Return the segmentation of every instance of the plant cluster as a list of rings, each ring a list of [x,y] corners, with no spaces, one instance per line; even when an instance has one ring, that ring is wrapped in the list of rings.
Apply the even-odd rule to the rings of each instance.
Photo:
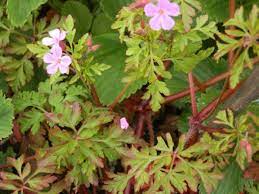
[[[90,1],[76,0],[26,0],[2,0],[0,4],[0,174],[0,193],[27,194],[89,193],[165,193],[236,194],[243,192],[254,194],[259,193],[259,118],[258,89],[259,37],[259,9],[257,0],[232,0],[228,1],[222,0],[209,1],[205,0],[97,0]]]

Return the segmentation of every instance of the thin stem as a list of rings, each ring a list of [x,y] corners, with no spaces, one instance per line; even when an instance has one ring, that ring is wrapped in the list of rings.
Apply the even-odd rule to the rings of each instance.
[[[190,89],[189,88],[177,93],[170,96],[165,97],[164,103],[170,103],[177,100],[187,96],[190,95]],[[230,74],[230,72],[226,72],[224,73],[223,73],[207,81],[203,84],[203,86],[205,89],[216,84],[217,83],[227,78]],[[195,87],[195,92],[202,90],[199,87]]]
[[[114,108],[119,102],[127,90],[131,84],[131,82],[128,82],[123,89],[115,99],[113,103],[108,107],[112,110],[114,109]]]
[[[144,124],[145,116],[144,117],[143,113],[139,113],[139,119],[137,124],[136,135],[139,139],[141,136],[142,136]]]
[[[97,106],[102,106],[98,96],[95,88],[93,84],[91,84],[90,88],[91,86],[91,93],[94,101]]]
[[[152,119],[151,114],[150,112],[146,118],[146,122],[149,132],[149,138],[150,146],[154,146],[154,140],[155,138],[154,131],[152,123]]]
[[[228,98],[240,87],[241,83],[240,84],[239,83],[235,89],[229,89],[226,91],[218,98],[213,101],[207,106],[205,108],[201,110],[198,116],[200,120],[201,121],[205,120],[213,113],[216,108],[216,107],[218,104],[223,102]],[[220,98],[220,101],[219,99]]]
[[[196,101],[195,92],[195,87],[193,77],[193,75],[191,71],[188,75],[189,85],[190,92],[191,98],[192,114],[193,117],[196,117],[198,113],[197,105]]]
[[[131,184],[132,180],[133,179],[130,179],[126,188],[124,191],[124,194],[130,194],[132,189],[132,182]]]

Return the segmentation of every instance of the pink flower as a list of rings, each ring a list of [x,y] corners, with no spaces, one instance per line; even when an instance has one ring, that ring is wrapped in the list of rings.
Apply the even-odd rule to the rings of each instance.
[[[172,3],[168,0],[158,0],[157,6],[152,3],[148,3],[144,8],[144,9],[146,16],[151,17],[152,17],[149,22],[149,24],[153,30],[160,30],[161,28],[165,30],[169,30],[173,28],[175,24],[175,21],[169,16],[176,16],[180,15],[180,8],[178,4],[174,3]]]
[[[120,119],[120,125],[121,129],[126,129],[130,126],[129,125],[125,117],[124,117]]]
[[[43,58],[44,62],[48,64],[47,69],[47,73],[51,75],[56,73],[58,70],[63,74],[68,73],[69,71],[69,66],[72,62],[71,58],[67,55],[63,55],[62,50],[59,46],[53,46],[49,53],[45,54]]]
[[[49,33],[50,37],[46,37],[42,39],[42,44],[48,46],[54,46],[54,45],[58,46],[60,42],[60,41],[64,40],[66,36],[66,32],[62,30],[57,29],[53,29],[55,30],[49,31]]]

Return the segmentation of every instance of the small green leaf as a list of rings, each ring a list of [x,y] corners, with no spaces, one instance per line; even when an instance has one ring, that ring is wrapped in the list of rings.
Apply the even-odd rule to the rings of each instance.
[[[4,139],[2,138],[7,138],[11,133],[12,135],[12,131],[13,123],[12,123],[14,116],[14,109],[10,99],[6,99],[3,95],[1,91],[0,93],[0,140]]]
[[[40,112],[35,109],[34,109],[30,111],[25,113],[23,116],[19,121],[21,125],[21,131],[24,133],[30,129],[31,129],[32,134],[34,135],[39,131],[41,122],[44,120],[44,116],[42,112]]]

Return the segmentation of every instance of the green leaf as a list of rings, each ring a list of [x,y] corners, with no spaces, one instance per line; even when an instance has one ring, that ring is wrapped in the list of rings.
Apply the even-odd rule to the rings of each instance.
[[[94,54],[96,62],[101,63],[108,64],[111,68],[103,72],[101,76],[95,77],[95,84],[98,96],[103,104],[106,105],[111,104],[120,93],[126,85],[121,81],[125,75],[124,68],[126,56],[125,55],[126,49],[124,45],[120,43],[119,39],[117,34],[103,34],[105,35],[98,36],[94,38],[94,44],[100,44],[101,48],[97,50]],[[120,101],[128,97],[142,86],[145,82],[141,80],[131,83],[124,95]]]
[[[49,48],[43,45],[33,44],[27,44],[27,47],[29,50],[31,52],[39,58],[43,58],[43,57],[49,50]]]
[[[81,3],[76,1],[68,1],[66,2],[65,2],[62,8],[62,14],[66,16],[67,15],[71,15],[75,21],[75,26],[77,33],[76,32],[76,37],[77,39],[82,36],[88,32],[91,26],[93,17],[88,8],[88,7]]]
[[[172,59],[176,66],[175,65],[176,70],[185,72],[186,73],[187,73],[193,70],[195,67],[197,65],[203,60],[209,57],[212,53],[214,49],[215,48],[209,48],[205,50],[202,50],[195,55],[194,55],[191,53],[187,53],[186,55],[178,56]]]
[[[178,0],[179,3],[180,1],[180,6],[181,10],[182,18],[184,25],[185,30],[188,31],[189,31],[193,22],[193,19],[196,14],[196,10],[201,10],[201,5],[199,1],[195,0]]]
[[[101,13],[97,15],[94,20],[93,23],[91,31],[93,35],[94,36],[95,36],[107,33],[111,33],[114,31],[111,28],[111,26],[113,22],[114,21],[109,18],[109,16],[108,18],[106,14],[102,13]]]
[[[36,10],[39,7],[43,4],[47,2],[47,0],[26,0],[26,2],[23,1],[25,0],[8,0],[7,3],[7,10],[8,18],[11,22],[12,25],[16,27],[20,27],[24,25],[32,11]]]
[[[218,22],[223,22],[227,20],[229,16],[229,2],[225,0],[212,0],[214,1],[208,0],[199,0],[199,1],[201,4],[204,12],[208,14],[210,19],[215,21]]]
[[[231,88],[235,88],[237,84],[238,84],[240,80],[240,76],[243,71],[244,67],[245,64],[249,64],[250,62],[249,56],[248,53],[248,49],[247,49],[243,52],[242,52],[236,61],[232,69],[231,68],[230,84]]]
[[[4,73],[0,72],[0,90],[4,93],[6,93],[8,90],[8,85],[6,81],[5,82],[5,77]]]
[[[112,20],[116,19],[115,18],[115,17],[123,6],[125,6],[132,2],[132,0],[108,0],[110,1],[105,0],[101,0],[100,3],[101,7],[106,15]]]
[[[2,66],[3,70],[7,75],[6,76],[6,80],[11,87],[16,92],[29,81],[30,81],[34,73],[33,70],[33,66],[32,62],[26,59],[16,60],[16,59],[0,57],[0,66]]]
[[[13,124],[12,122],[14,117],[14,109],[10,99],[6,99],[3,95],[1,91],[0,93],[0,140],[4,139],[2,138],[7,138],[8,136],[12,134],[12,130]]]
[[[9,43],[9,39],[10,33],[9,31],[0,31],[0,48],[4,47],[5,46]]]
[[[20,112],[24,110],[28,107],[43,107],[43,106],[46,102],[46,97],[39,93],[35,92],[34,91],[30,92],[25,91],[25,92],[18,93],[18,94],[14,96],[13,101],[13,103],[15,107],[15,112]]]
[[[151,107],[153,111],[158,111],[160,109],[161,105],[164,101],[163,95],[167,96],[168,94],[169,96],[170,92],[168,88],[167,88],[165,83],[161,81],[157,80],[152,83],[149,84],[148,89],[148,90],[143,97],[143,99],[150,100],[148,99],[152,99],[150,101]]]
[[[35,109],[34,109],[30,111],[25,113],[21,119],[20,118],[19,122],[21,125],[21,131],[24,133],[29,130],[31,129],[32,134],[34,135],[39,131],[41,122],[44,120],[44,115],[43,113],[38,111]]]
[[[234,117],[233,112],[229,109],[228,108],[225,112],[225,110],[221,111],[219,111],[216,117],[219,120],[213,122],[218,123],[226,125],[232,128],[234,128]]]
[[[211,194],[236,194],[242,192],[244,183],[243,174],[243,172],[235,161],[232,161],[226,169],[224,169],[224,178],[219,182],[217,187],[215,191]]]

